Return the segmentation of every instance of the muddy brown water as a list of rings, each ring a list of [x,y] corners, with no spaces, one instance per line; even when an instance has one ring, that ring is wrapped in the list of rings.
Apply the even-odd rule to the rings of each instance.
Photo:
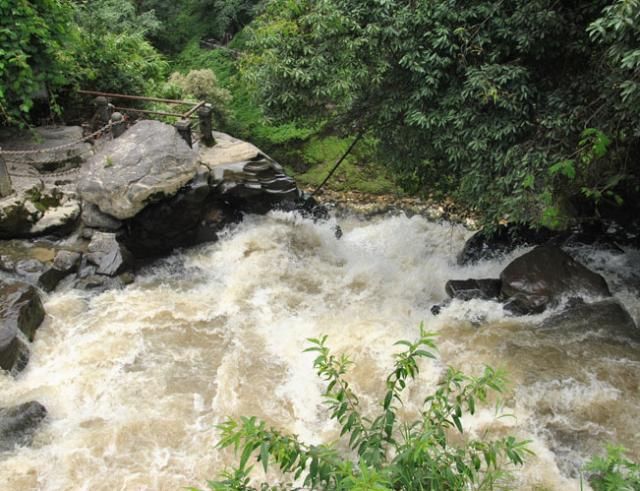
[[[48,318],[38,332],[29,366],[18,378],[0,377],[2,406],[37,399],[49,409],[49,419],[36,436],[33,445],[0,455],[0,488],[4,491],[47,490],[176,490],[193,485],[202,487],[235,459],[231,453],[215,450],[218,434],[214,426],[228,416],[255,415],[312,443],[334,440],[338,435],[337,427],[327,420],[322,401],[323,384],[313,375],[312,354],[303,352],[307,338],[327,334],[333,350],[350,354],[356,364],[350,376],[365,411],[375,410],[398,339],[415,339],[420,321],[438,335],[439,358],[423,365],[419,379],[410,389],[406,415],[415,412],[427,392],[435,387],[446,364],[477,374],[485,364],[505,368],[512,384],[502,403],[509,416],[496,419],[494,405],[462,420],[469,435],[510,433],[530,441],[534,454],[509,486],[513,489],[580,490],[578,470],[589,454],[600,452],[608,441],[624,444],[632,457],[640,458],[640,346],[604,340],[587,332],[568,336],[541,335],[535,329],[543,317],[508,318],[494,302],[454,303],[438,317],[431,316],[430,307],[444,298],[444,284],[449,278],[494,277],[520,250],[503,259],[466,267],[456,266],[455,256],[471,232],[456,225],[432,223],[420,217],[389,216],[367,221],[341,217],[342,239],[334,238],[335,220],[319,224],[290,213],[273,213],[265,217],[249,217],[216,243],[176,254],[147,270],[124,290],[93,294],[72,290],[54,293],[45,300]],[[584,260],[604,273],[619,298],[638,321],[640,309],[636,291],[625,286],[637,271],[638,252],[630,251],[622,257],[587,253]],[[260,469],[255,478],[265,478]]]

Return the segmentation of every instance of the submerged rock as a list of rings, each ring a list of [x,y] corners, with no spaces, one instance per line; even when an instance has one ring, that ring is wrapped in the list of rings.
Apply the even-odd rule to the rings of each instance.
[[[47,410],[43,405],[36,401],[31,401],[20,405],[6,408],[0,408],[0,451],[6,451],[11,450],[16,446],[30,445],[34,434],[47,415]]]
[[[502,283],[500,294],[502,298],[507,299],[505,308],[517,314],[526,314],[542,312],[548,305],[556,304],[561,298],[570,296],[607,297],[611,296],[607,283],[601,275],[594,273],[557,247],[549,246],[539,246],[511,262],[500,274],[500,279]]]
[[[42,322],[45,315],[44,309],[37,290],[32,286],[18,282],[4,282],[0,283],[0,369],[16,372],[23,368],[26,363],[27,354],[25,339],[32,342],[35,332]]]
[[[187,145],[174,127],[157,121],[143,120],[130,127],[123,136],[108,143],[83,166],[77,188],[83,200],[95,205],[104,213],[121,220],[133,217],[148,205],[176,194],[178,190],[193,178],[198,167],[198,154]]]
[[[456,298],[461,300],[482,299],[486,300],[497,299],[501,291],[501,281],[498,279],[468,279],[466,280],[449,280],[445,285],[445,292],[452,298]]]
[[[607,299],[598,302],[578,304],[548,318],[539,326],[537,330],[555,330],[559,333],[566,334],[579,334],[585,332],[596,332],[609,340],[632,340],[640,343],[640,332],[633,319],[624,307],[616,299]]]

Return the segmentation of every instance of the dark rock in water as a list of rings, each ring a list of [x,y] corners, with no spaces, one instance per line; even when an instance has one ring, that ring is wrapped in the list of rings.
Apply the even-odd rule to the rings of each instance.
[[[507,225],[499,225],[493,233],[489,233],[484,230],[480,230],[467,240],[462,250],[457,259],[459,264],[463,265],[483,260],[499,257],[512,251],[519,247],[533,245],[540,245],[545,243],[551,239],[558,236],[558,233],[545,228],[537,229],[533,229],[525,225],[513,224]]]
[[[11,371],[19,371],[21,363],[21,358],[24,359],[26,349],[26,345],[23,339],[33,340],[36,330],[43,321],[45,313],[37,290],[32,286],[17,282],[12,283],[0,282],[0,368]]]
[[[31,401],[20,405],[7,408],[0,408],[0,451],[6,451],[11,450],[16,446],[30,445],[33,435],[47,415],[47,410],[43,405],[36,401]]]
[[[110,233],[96,232],[88,246],[88,253],[86,256],[89,261],[97,266],[97,273],[101,275],[111,276],[115,276],[121,273],[131,266],[133,261],[133,257],[126,247],[119,243],[114,233]]]
[[[340,226],[336,224],[334,234],[337,239],[339,239],[343,236],[343,232]]]
[[[237,215],[231,211],[230,206],[221,201],[210,199],[211,193],[208,182],[208,169],[201,168],[195,178],[180,190],[176,196],[149,206],[133,218],[126,221],[126,230],[121,240],[136,257],[143,258],[163,255],[178,247],[188,246],[203,242],[216,240],[218,232],[227,224],[233,221]]]
[[[445,292],[452,298],[456,298],[462,300],[480,299],[489,300],[498,298],[501,290],[501,281],[498,279],[468,279],[466,280],[449,280],[445,285]]]
[[[609,299],[598,302],[578,304],[546,319],[537,330],[556,330],[564,335],[570,333],[597,332],[607,339],[614,340],[631,340],[640,343],[640,331],[626,309],[616,299]]]
[[[539,246],[511,262],[502,272],[500,276],[502,283],[500,296],[507,300],[504,308],[518,314],[540,313],[549,305],[558,302],[562,297],[571,296],[585,296],[606,297],[611,296],[607,283],[602,276],[588,269],[559,248],[551,246]]]

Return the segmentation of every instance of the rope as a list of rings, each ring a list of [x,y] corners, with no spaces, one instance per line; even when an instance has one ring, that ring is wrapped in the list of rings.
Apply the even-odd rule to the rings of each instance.
[[[319,186],[311,193],[310,197],[314,196],[321,190],[344,160],[363,136],[365,131],[361,130],[351,144],[341,157],[339,158],[334,166]]]

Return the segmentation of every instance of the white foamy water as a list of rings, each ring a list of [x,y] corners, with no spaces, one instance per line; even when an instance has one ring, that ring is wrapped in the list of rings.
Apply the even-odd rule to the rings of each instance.
[[[636,458],[640,456],[639,390],[640,347],[586,336],[559,338],[534,332],[541,318],[508,319],[498,304],[485,301],[455,302],[435,318],[429,308],[444,299],[444,284],[450,278],[495,277],[514,256],[469,267],[457,267],[454,259],[470,232],[458,226],[431,223],[420,217],[387,217],[364,223],[352,218],[340,222],[344,235],[339,241],[334,235],[335,221],[319,224],[289,213],[274,213],[265,217],[250,217],[215,243],[172,256],[147,270],[129,288],[95,295],[73,291],[52,294],[46,301],[47,320],[37,333],[29,366],[18,378],[0,377],[1,406],[36,399],[46,406],[50,415],[31,446],[0,455],[0,488],[4,491],[43,490],[175,490],[192,485],[203,487],[234,459],[232,454],[214,449],[218,436],[214,426],[228,416],[255,415],[312,443],[336,439],[338,428],[327,420],[322,401],[322,386],[312,370],[313,354],[303,352],[307,338],[327,334],[333,351],[349,353],[356,364],[350,377],[365,409],[373,411],[384,390],[384,382],[398,339],[415,339],[420,321],[438,334],[439,360],[425,364],[418,380],[409,392],[408,414],[415,410],[448,364],[477,375],[486,364],[507,369],[511,383],[504,407],[514,417],[495,419],[492,405],[463,420],[470,434],[508,433],[530,440],[536,454],[519,473],[513,489],[580,490],[576,470],[589,453],[600,451],[608,440],[625,444]],[[634,314],[638,312],[637,295],[620,287],[617,292]],[[601,267],[611,282],[623,277],[613,259]]]

